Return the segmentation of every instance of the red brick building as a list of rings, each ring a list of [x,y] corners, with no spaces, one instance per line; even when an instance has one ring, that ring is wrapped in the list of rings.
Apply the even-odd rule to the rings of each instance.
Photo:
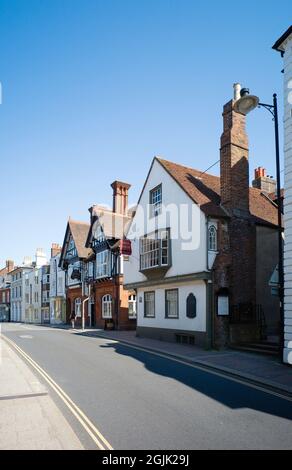
[[[131,220],[132,214],[128,209],[128,192],[130,185],[116,181],[112,184],[113,192],[113,210],[98,206],[90,207],[90,224],[69,220],[62,249],[60,260],[60,267],[66,272],[66,319],[69,324],[73,311],[76,316],[76,324],[80,325],[84,316],[84,326],[105,329],[136,329],[136,299],[135,292],[129,292],[123,289],[123,267],[129,253],[124,239],[128,224]]]
[[[86,263],[92,254],[92,250],[85,247],[86,240],[88,235],[89,228],[89,224],[69,219],[62,248],[60,259],[60,266],[65,272],[66,282],[66,320],[69,324],[72,313],[74,312],[76,316],[76,324],[81,326],[82,318],[82,312],[84,312],[85,325],[89,326],[88,311],[88,289],[85,283],[85,269]]]
[[[86,246],[92,249],[93,254],[88,264],[88,279],[91,287],[91,301],[89,305],[93,325],[100,328],[131,329],[136,329],[136,299],[135,292],[129,292],[123,289],[123,266],[129,253],[125,250],[124,239],[127,228],[131,220],[132,214],[128,210],[128,191],[131,185],[116,181],[112,184],[113,192],[113,209],[109,210],[99,206],[94,206],[90,208],[91,222]]]

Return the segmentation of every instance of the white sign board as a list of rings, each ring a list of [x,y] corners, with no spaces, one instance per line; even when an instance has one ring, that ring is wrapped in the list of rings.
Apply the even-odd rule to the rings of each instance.
[[[228,316],[229,314],[229,297],[227,296],[220,296],[219,294],[218,299],[218,316]]]

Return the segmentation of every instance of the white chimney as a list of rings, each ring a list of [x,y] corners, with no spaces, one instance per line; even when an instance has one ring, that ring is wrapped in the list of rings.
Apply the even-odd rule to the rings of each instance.
[[[236,101],[240,99],[241,84],[240,83],[236,83],[233,85],[234,93],[234,101]]]
[[[36,267],[40,267],[47,264],[47,259],[46,255],[43,250],[42,248],[37,248],[35,257]]]

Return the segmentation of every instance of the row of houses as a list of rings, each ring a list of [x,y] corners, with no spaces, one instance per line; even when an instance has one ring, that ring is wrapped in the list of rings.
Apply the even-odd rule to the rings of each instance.
[[[136,206],[128,207],[130,184],[115,180],[112,184],[113,195],[112,208],[94,205],[89,208],[88,223],[69,219],[66,227],[63,245],[53,244],[50,262],[47,262],[42,251],[38,249],[35,261],[26,260],[22,266],[8,268],[11,309],[10,320],[37,323],[68,323],[73,313],[81,326],[111,329],[137,329],[137,335],[204,346],[226,347],[231,344],[257,343],[261,341],[275,343],[280,335],[279,299],[271,291],[270,281],[278,263],[277,235],[278,231],[277,205],[275,180],[261,167],[256,169],[251,187],[249,183],[249,147],[244,115],[235,111],[234,105],[239,96],[240,86],[236,84],[233,97],[223,108],[223,131],[220,144],[220,176],[215,176],[201,169],[191,168],[157,157],[153,160]],[[0,293],[8,288],[2,286]]]
[[[65,323],[66,319],[66,301],[65,274],[58,266],[58,259],[62,248],[56,244],[52,244],[51,257],[49,263],[43,250],[39,248],[36,251],[34,262],[31,258],[26,257],[20,266],[16,266],[12,260],[8,260],[5,267],[0,272],[0,321],[24,322],[29,323]]]

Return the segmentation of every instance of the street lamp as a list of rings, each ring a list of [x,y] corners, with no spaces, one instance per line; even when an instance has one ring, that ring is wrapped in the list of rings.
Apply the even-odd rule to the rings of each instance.
[[[262,107],[268,110],[273,117],[274,122],[275,136],[276,164],[277,189],[278,211],[278,242],[279,264],[278,266],[279,280],[280,317],[281,323],[281,354],[284,347],[284,278],[283,255],[282,221],[281,183],[280,164],[279,139],[278,112],[277,99],[277,94],[273,94],[273,104],[260,103],[259,97],[249,94],[249,89],[243,88],[240,92],[240,98],[234,103],[234,110],[240,113],[246,115],[257,107]]]

